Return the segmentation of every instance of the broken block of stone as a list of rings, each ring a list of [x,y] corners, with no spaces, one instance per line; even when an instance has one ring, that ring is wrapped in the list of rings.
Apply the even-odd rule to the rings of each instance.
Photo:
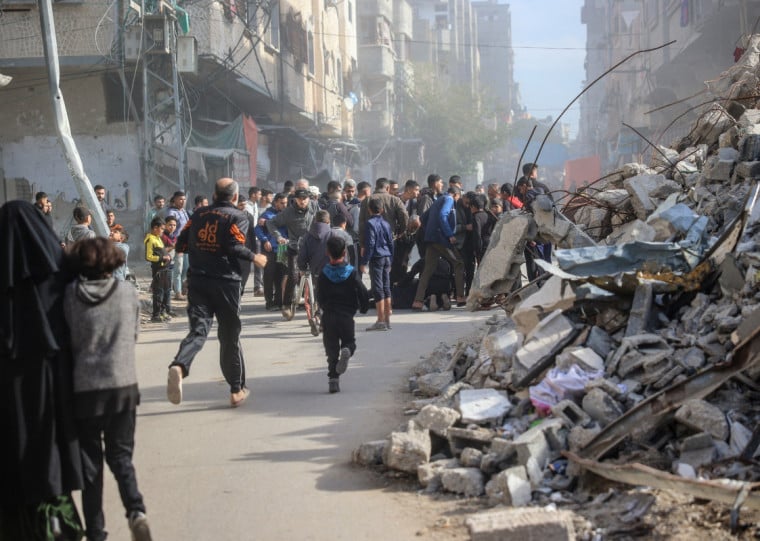
[[[478,513],[467,518],[465,522],[469,530],[471,541],[530,541],[534,540],[569,541],[575,541],[576,535],[572,512],[563,510],[557,511],[550,511],[546,509],[525,508],[517,509],[496,510]]]
[[[680,365],[689,370],[697,370],[703,367],[705,363],[705,356],[703,351],[697,347],[692,347],[688,348],[675,350],[674,358]]]
[[[450,372],[434,372],[419,376],[417,379],[417,392],[423,396],[430,397],[441,395],[449,385],[453,384],[453,374]]]
[[[585,371],[590,372],[600,372],[604,370],[604,359],[600,356],[592,349],[588,347],[577,347],[565,349],[562,355],[564,358],[561,364],[558,357],[556,365],[561,368],[565,369],[574,364],[577,365]]]
[[[574,325],[567,317],[563,316],[561,311],[557,310],[544,318],[539,323],[526,338],[525,342],[516,354],[513,364],[513,383],[519,383],[542,361],[549,356],[572,336],[575,331]]]
[[[474,389],[470,390],[462,390],[457,396],[457,408],[461,414],[462,422],[467,423],[482,424],[492,422],[499,422],[502,418],[508,414],[512,406],[505,393],[497,391],[494,389]]]
[[[498,361],[511,363],[514,356],[517,351],[522,344],[524,338],[523,334],[512,328],[499,328],[487,334],[483,339],[481,348],[487,353],[490,358]]]
[[[695,468],[690,465],[685,463],[680,462],[676,462],[674,468],[674,473],[679,476],[690,479],[697,479]]]
[[[577,425],[584,426],[591,422],[591,417],[573,401],[569,400],[564,400],[552,407],[552,414],[565,422],[568,427],[573,427]]]
[[[706,433],[700,433],[682,440],[680,447],[680,452],[679,461],[690,465],[696,469],[704,465],[712,463],[716,457],[716,450],[710,435]]]
[[[428,488],[432,491],[440,489],[441,483],[440,476],[444,470],[456,468],[460,466],[458,459],[443,459],[419,465],[417,471],[417,475],[420,485],[424,488]]]
[[[714,438],[725,442],[729,436],[729,426],[725,414],[717,407],[703,400],[696,399],[692,399],[685,402],[675,413],[675,420],[695,430],[702,431],[709,434]]]
[[[760,135],[752,134],[746,136],[739,141],[739,161],[755,161],[760,160]]]
[[[586,339],[585,346],[590,348],[596,352],[602,359],[605,359],[611,350],[612,342],[608,333],[598,326],[592,326]]]
[[[452,408],[444,407],[433,405],[425,405],[414,419],[418,425],[429,430],[438,436],[446,437],[447,430],[457,422],[460,417],[460,413],[456,410]]]
[[[392,432],[384,449],[383,462],[389,468],[410,473],[416,474],[418,466],[429,461],[431,450],[431,441],[429,431],[419,426],[413,420],[408,422],[406,432]]]
[[[623,184],[625,188],[631,196],[631,202],[637,217],[641,220],[646,220],[649,215],[656,209],[656,205],[649,193],[657,188],[659,184],[664,183],[666,179],[663,175],[646,175],[639,175],[626,179]]]
[[[444,489],[448,492],[462,494],[468,497],[481,496],[484,492],[484,476],[480,469],[476,468],[455,468],[453,469],[446,469],[441,472],[441,483]]]
[[[603,427],[604,427],[616,420],[623,414],[623,410],[620,404],[600,388],[594,388],[583,398],[582,405],[583,409],[590,417],[598,422]]]
[[[568,282],[557,276],[552,275],[541,287],[538,291],[521,302],[512,313],[512,317],[522,334],[528,334],[537,326],[543,315],[558,310],[565,310],[573,306],[576,297],[573,289]]]
[[[546,437],[543,430],[541,430],[540,425],[530,429],[519,436],[513,441],[518,457],[518,463],[524,466],[531,457],[536,461],[540,468],[545,468],[549,461],[551,455],[551,451]]]
[[[602,428],[595,424],[588,428],[584,428],[583,426],[577,425],[573,427],[568,435],[568,448],[573,452],[579,452],[600,433]]]
[[[751,179],[755,178],[760,177],[760,161],[742,161],[737,163],[734,169],[734,172],[737,177],[745,179]]]
[[[531,501],[532,497],[531,486],[524,466],[516,466],[507,469],[493,476],[486,486],[485,489],[490,501],[494,503],[502,503],[509,506],[518,507],[528,505]]]
[[[611,232],[605,240],[607,245],[623,244],[634,241],[649,242],[654,241],[657,235],[657,230],[646,222],[639,219],[625,223]]]
[[[629,315],[625,336],[632,336],[642,334],[647,332],[652,308],[653,296],[653,286],[651,282],[644,282],[636,286],[632,306]]]
[[[543,469],[533,457],[530,457],[525,465],[526,472],[532,488],[536,488],[540,486],[543,480]]]
[[[718,157],[720,156],[713,156],[708,159],[702,172],[705,177],[709,180],[719,182],[726,182],[730,180],[734,165],[734,160],[723,160]]]
[[[596,388],[598,388],[602,390],[618,401],[622,401],[625,399],[626,389],[623,385],[617,384],[608,379],[603,378],[599,378],[586,383],[585,389],[587,393]]]
[[[477,449],[482,450],[489,446],[494,438],[494,434],[491,430],[483,429],[472,429],[452,427],[447,430],[447,436],[452,456],[459,456],[464,448],[471,447]]]
[[[353,452],[352,459],[354,463],[365,466],[377,465],[382,464],[384,450],[388,440],[376,440],[363,443]]]
[[[480,468],[482,462],[483,456],[483,452],[480,450],[468,447],[468,448],[463,449],[459,458],[461,465],[467,468]]]

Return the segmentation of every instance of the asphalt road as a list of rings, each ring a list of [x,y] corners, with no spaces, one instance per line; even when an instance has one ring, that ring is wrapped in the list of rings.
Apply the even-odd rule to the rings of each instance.
[[[184,382],[183,404],[171,405],[164,396],[167,368],[188,328],[185,316],[166,324],[144,324],[136,353],[142,402],[138,410],[135,460],[140,488],[144,496],[155,541],[201,540],[228,541],[464,539],[461,527],[451,527],[440,503],[373,472],[351,464],[351,452],[361,442],[384,438],[403,422],[403,403],[411,397],[405,390],[410,370],[441,341],[452,343],[476,329],[489,314],[482,312],[474,314],[455,308],[448,312],[425,313],[395,311],[391,332],[364,332],[364,328],[374,321],[374,311],[357,318],[358,349],[341,381],[341,393],[327,394],[326,362],[320,338],[311,337],[302,311],[290,322],[283,321],[279,313],[265,312],[262,298],[244,298],[242,338],[251,397],[240,409],[229,408],[229,389],[221,377],[215,329]],[[130,539],[114,480],[109,472],[106,477],[105,511],[110,540]]]

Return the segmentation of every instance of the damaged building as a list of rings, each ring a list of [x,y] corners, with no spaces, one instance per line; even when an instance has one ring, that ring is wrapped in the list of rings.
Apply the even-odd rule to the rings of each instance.
[[[468,303],[469,309],[496,309],[481,331],[452,345],[442,343],[411,376],[407,424],[385,438],[359,446],[353,461],[415,476],[424,491],[451,493],[479,500],[490,509],[466,519],[472,539],[517,539],[540,533],[546,539],[669,538],[676,527],[683,538],[753,538],[758,534],[760,429],[756,400],[760,392],[760,232],[757,179],[760,175],[760,102],[755,91],[760,73],[760,36],[753,35],[738,63],[706,83],[705,98],[712,97],[698,112],[689,130],[668,146],[655,146],[649,163],[627,163],[560,201],[538,195],[531,208],[502,215],[474,281]],[[545,274],[530,284],[520,284],[525,245],[531,241],[557,244],[553,264],[540,262]]]

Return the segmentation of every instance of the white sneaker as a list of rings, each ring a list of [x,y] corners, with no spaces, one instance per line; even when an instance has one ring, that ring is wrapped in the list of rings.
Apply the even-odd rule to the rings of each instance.
[[[182,400],[182,384],[183,374],[180,366],[171,366],[168,373],[167,392],[167,399],[173,404],[180,404]]]
[[[366,331],[387,331],[387,328],[384,322],[377,322],[372,325],[366,328]]]
[[[138,511],[134,511],[129,515],[128,523],[132,536],[132,541],[152,541],[152,538],[146,515],[142,512]]]

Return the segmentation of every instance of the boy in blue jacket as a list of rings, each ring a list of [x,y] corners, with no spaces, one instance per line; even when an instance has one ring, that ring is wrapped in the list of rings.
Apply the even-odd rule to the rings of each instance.
[[[339,378],[347,369],[349,359],[356,349],[354,316],[358,308],[364,315],[368,309],[368,293],[353,266],[346,262],[346,244],[344,238],[332,235],[327,241],[327,254],[330,262],[325,265],[319,275],[316,294],[317,300],[323,311],[322,319],[323,329],[323,343],[327,357],[329,392],[336,393],[340,391]]]
[[[385,331],[390,329],[391,297],[390,271],[394,248],[393,235],[389,223],[382,217],[383,209],[381,200],[372,198],[368,201],[368,210],[370,215],[365,228],[365,240],[362,250],[360,271],[367,272],[368,263],[373,295],[377,313],[377,321],[371,326],[366,328],[367,331]]]

